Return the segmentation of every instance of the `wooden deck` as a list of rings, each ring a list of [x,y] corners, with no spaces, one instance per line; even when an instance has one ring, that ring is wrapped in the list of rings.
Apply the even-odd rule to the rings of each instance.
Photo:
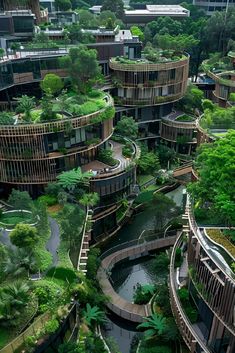
[[[116,314],[121,317],[125,319],[133,322],[140,323],[144,321],[144,317],[151,315],[151,309],[150,304],[144,305],[139,305],[129,302],[117,294],[113,288],[109,280],[109,274],[115,264],[120,261],[126,258],[131,257],[140,256],[151,250],[154,250],[166,247],[172,246],[176,239],[176,235],[170,237],[159,239],[137,245],[131,246],[115,252],[109,255],[101,261],[101,265],[98,271],[97,276],[102,290],[105,295],[109,297],[110,301],[106,304],[109,309]]]

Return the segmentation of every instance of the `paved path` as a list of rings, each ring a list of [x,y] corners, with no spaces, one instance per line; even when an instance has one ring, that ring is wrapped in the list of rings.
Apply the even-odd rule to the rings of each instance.
[[[57,221],[49,217],[48,219],[51,233],[50,237],[46,245],[46,250],[48,250],[51,254],[53,259],[52,264],[52,266],[56,266],[58,262],[58,255],[57,251],[60,243],[60,230]],[[6,246],[14,249],[15,247],[11,242],[9,237],[10,231],[7,231],[3,229],[0,233],[0,242]]]
[[[50,252],[53,258],[52,265],[53,267],[57,265],[58,261],[58,250],[57,252],[60,242],[60,231],[59,226],[56,220],[50,217],[49,218],[49,224],[51,231],[51,235],[46,245],[46,249]]]

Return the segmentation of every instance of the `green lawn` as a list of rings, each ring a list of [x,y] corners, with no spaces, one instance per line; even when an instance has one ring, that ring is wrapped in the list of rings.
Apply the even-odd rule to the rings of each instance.
[[[137,175],[137,182],[141,188],[141,184],[142,185],[155,178],[151,175]]]
[[[36,221],[33,218],[31,213],[26,213],[18,211],[11,213],[2,214],[0,218],[0,223],[11,225],[15,225],[21,222],[26,223],[33,223]]]

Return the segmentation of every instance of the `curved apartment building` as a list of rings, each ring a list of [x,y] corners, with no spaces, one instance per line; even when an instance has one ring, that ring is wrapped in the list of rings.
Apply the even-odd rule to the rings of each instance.
[[[116,103],[126,106],[139,106],[158,105],[165,104],[179,100],[185,93],[187,86],[189,59],[189,57],[183,55],[180,59],[173,61],[169,61],[154,63],[144,59],[131,60],[122,58],[110,58],[110,67],[113,71],[112,76],[113,83],[117,88]]]
[[[203,67],[209,77],[213,79],[215,83],[215,89],[213,93],[213,97],[214,101],[220,105],[221,107],[225,107],[229,105],[230,94],[235,92],[235,52],[229,52],[227,57],[221,59],[220,62],[222,63],[221,67],[217,67],[213,68],[210,64],[208,67],[206,60],[203,64]]]
[[[186,207],[186,219],[188,219],[188,225],[185,225],[185,232],[188,236],[187,252],[184,255],[184,265],[177,270],[175,268],[175,259],[176,249],[181,246],[185,240],[183,234],[179,237],[172,252],[170,274],[170,292],[172,309],[177,323],[183,338],[191,353],[233,353],[235,349],[235,274],[231,269],[231,262],[235,260],[229,252],[224,248],[210,239],[205,229],[199,228],[196,223],[192,213],[190,202]],[[179,298],[178,291],[182,286],[187,287],[189,293],[189,297],[197,316],[196,320],[190,321],[185,309],[185,305]]]
[[[108,95],[109,99],[106,108],[86,116],[72,117],[68,117],[49,122],[33,123],[19,123],[12,125],[0,125],[0,180],[2,184],[16,185],[33,193],[34,185],[38,188],[56,180],[56,176],[63,171],[72,169],[78,166],[81,166],[95,159],[97,154],[98,148],[103,146],[107,140],[111,137],[113,129],[113,123],[112,118],[96,123],[98,118],[112,107],[112,99]]]

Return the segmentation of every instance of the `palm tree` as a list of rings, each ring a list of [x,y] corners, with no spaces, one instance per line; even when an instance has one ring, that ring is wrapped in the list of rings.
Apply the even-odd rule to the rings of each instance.
[[[36,264],[35,259],[33,253],[31,253],[27,250],[22,248],[17,248],[15,249],[10,249],[9,248],[8,253],[3,265],[4,271],[7,275],[12,275],[13,277],[17,277],[25,272],[30,272],[35,268]]]
[[[0,296],[0,320],[11,320],[19,316],[21,312],[21,309],[27,304],[29,297],[29,287],[26,282],[17,281],[15,282],[7,285],[1,289]]]
[[[151,317],[145,318],[146,321],[140,324],[137,328],[142,328],[146,329],[145,333],[146,337],[150,338],[154,336],[156,336],[163,335],[165,332],[167,328],[167,325],[166,318],[164,317],[160,314],[155,313],[150,316]]]
[[[81,198],[79,201],[80,204],[84,206],[92,206],[92,207],[96,205],[99,201],[99,195],[96,193],[85,193]]]
[[[85,321],[89,327],[90,326],[94,323],[97,324],[99,324],[105,322],[105,314],[104,312],[100,310],[98,306],[91,307],[91,306],[88,302],[86,305],[86,309],[84,312],[84,317]]]
[[[20,98],[16,98],[14,99],[18,101],[18,105],[17,108],[19,111],[24,113],[24,117],[26,121],[30,121],[31,119],[31,112],[35,105],[34,97],[30,97],[26,95],[22,95]]]
[[[78,169],[73,169],[69,171],[63,172],[57,177],[58,183],[62,188],[69,191],[69,192],[73,192],[78,186],[85,186],[85,187],[89,186],[89,179],[94,175],[90,172],[82,172],[80,167],[76,168]]]

